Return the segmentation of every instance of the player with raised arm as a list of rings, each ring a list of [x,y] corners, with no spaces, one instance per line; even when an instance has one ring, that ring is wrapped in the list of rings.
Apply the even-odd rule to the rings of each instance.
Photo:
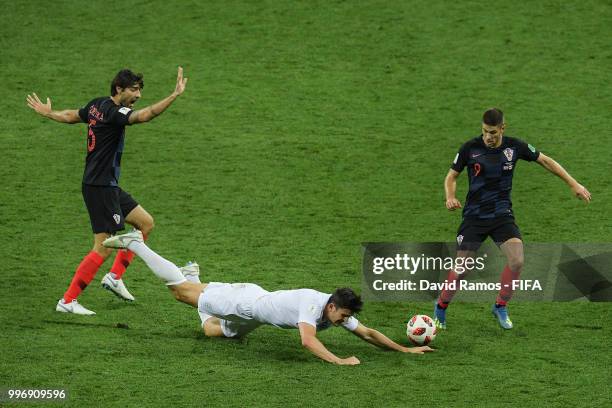
[[[533,146],[515,138],[504,135],[505,127],[504,116],[501,110],[492,107],[484,113],[482,123],[482,134],[464,144],[457,154],[445,179],[446,208],[451,211],[462,207],[456,196],[456,180],[465,167],[468,171],[469,189],[463,211],[463,220],[457,232],[457,258],[472,258],[484,240],[490,236],[507,258],[507,263],[501,275],[501,289],[491,310],[503,329],[511,329],[513,325],[508,315],[507,304],[513,294],[512,281],[519,278],[524,262],[522,236],[513,216],[511,197],[513,174],[518,160],[535,161],[551,173],[561,178],[570,188],[574,196],[588,203],[591,199],[591,195],[587,189],[576,181],[561,165],[551,158],[536,150]],[[440,328],[446,328],[446,310],[456,291],[445,289],[441,293],[436,303],[434,312],[436,323]],[[448,284],[466,276],[451,270],[447,278]]]
[[[183,69],[179,66],[175,89],[170,95],[156,103],[134,112],[133,107],[140,97],[144,85],[142,74],[136,74],[127,69],[119,71],[113,80],[110,88],[111,96],[95,98],[80,109],[53,111],[49,97],[44,104],[35,93],[27,96],[27,105],[40,115],[55,121],[68,124],[83,123],[88,124],[87,137],[87,153],[82,184],[82,194],[89,214],[94,237],[93,249],[81,261],[67,290],[56,306],[56,311],[86,315],[96,314],[78,303],[77,298],[93,279],[99,268],[112,251],[101,244],[112,234],[123,229],[125,222],[141,230],[146,238],[154,226],[152,216],[127,193],[119,187],[121,158],[124,146],[125,126],[135,124],[148,122],[165,111],[185,89],[187,78],[183,78]],[[120,298],[130,301],[135,300],[125,286],[122,276],[135,255],[128,251],[118,251],[110,271],[102,280],[102,285]]]
[[[323,360],[340,365],[355,365],[361,363],[356,357],[340,358],[327,349],[317,337],[316,332],[334,326],[341,326],[367,342],[382,348],[408,353],[422,354],[434,350],[429,347],[405,347],[396,343],[375,329],[369,328],[358,321],[353,315],[362,309],[361,299],[349,288],[339,288],[332,295],[309,289],[285,290],[269,292],[257,285],[250,283],[199,283],[199,266],[193,263],[181,268],[157,254],[144,243],[141,232],[136,230],[126,234],[111,236],[103,242],[108,248],[127,249],[137,254],[158,277],[164,281],[176,299],[197,309],[202,323],[202,329],[207,337],[241,338],[261,325],[271,325],[281,328],[299,328],[302,346]]]

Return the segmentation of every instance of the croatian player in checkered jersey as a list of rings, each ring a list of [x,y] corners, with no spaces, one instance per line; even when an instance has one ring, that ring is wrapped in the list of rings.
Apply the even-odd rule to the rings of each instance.
[[[337,289],[332,295],[308,289],[285,290],[270,292],[253,283],[201,283],[199,279],[199,268],[197,264],[192,263],[180,268],[151,250],[143,241],[142,232],[135,230],[126,234],[112,236],[102,243],[107,248],[128,249],[138,255],[157,276],[164,281],[177,300],[197,308],[205,335],[211,337],[241,338],[261,325],[271,325],[281,328],[299,328],[302,345],[319,358],[329,362],[341,365],[355,365],[361,362],[355,357],[339,358],[327,349],[316,337],[317,331],[326,329],[332,326],[341,326],[366,341],[379,347],[406,353],[422,354],[434,350],[427,346],[419,347],[405,347],[396,343],[378,331],[365,326],[352,315],[361,310],[362,303],[359,297],[349,288]]]
[[[144,84],[142,74],[137,74],[128,69],[120,70],[110,84],[111,96],[95,98],[79,109],[53,110],[50,98],[44,104],[35,93],[26,97],[28,106],[43,117],[65,124],[87,123],[87,152],[82,183],[82,195],[89,214],[94,240],[93,248],[82,260],[76,270],[68,288],[56,306],[56,311],[84,315],[95,315],[96,313],[80,304],[77,299],[93,280],[99,269],[113,252],[103,246],[102,242],[117,231],[122,231],[126,222],[142,231],[145,236],[150,234],[154,226],[153,217],[128,193],[119,187],[121,163],[125,142],[125,127],[148,122],[165,112],[184,91],[187,83],[182,67],[178,67],[176,86],[170,95],[156,103],[138,110],[133,110],[134,104],[140,99]],[[102,286],[120,298],[129,301],[135,301],[134,297],[128,290],[122,278],[134,255],[128,251],[118,251],[109,272],[101,279]]]
[[[472,258],[484,240],[490,236],[507,258],[507,263],[501,275],[501,289],[491,311],[502,328],[510,330],[513,326],[508,314],[507,305],[513,294],[512,281],[519,278],[523,265],[523,249],[522,236],[513,216],[511,197],[512,181],[515,168],[519,159],[531,162],[535,161],[547,170],[562,179],[568,185],[575,196],[588,203],[591,199],[591,193],[573,178],[561,165],[551,158],[536,150],[533,146],[518,139],[504,135],[505,125],[503,112],[495,107],[484,112],[482,123],[482,134],[466,142],[459,150],[445,180],[446,208],[451,211],[462,207],[456,196],[456,180],[463,169],[467,167],[469,188],[463,213],[463,220],[457,232],[457,258]],[[446,329],[446,311],[456,291],[452,289],[444,289],[436,302],[434,313],[437,326]],[[451,269],[446,282],[454,282],[465,277],[465,273],[460,275]]]

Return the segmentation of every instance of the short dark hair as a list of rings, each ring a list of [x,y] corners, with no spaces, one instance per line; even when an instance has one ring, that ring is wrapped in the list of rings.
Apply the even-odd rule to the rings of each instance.
[[[483,115],[483,123],[490,126],[501,126],[504,122],[504,114],[500,109],[496,108],[489,108]]]
[[[129,69],[121,69],[112,81],[111,86],[111,96],[115,96],[117,94],[116,87],[127,88],[135,84],[139,85],[141,89],[144,87],[143,76],[141,73],[136,74]]]
[[[363,303],[361,299],[351,288],[346,287],[336,289],[330,298],[328,303],[332,303],[338,308],[344,308],[348,309],[354,313],[359,313],[363,307]]]

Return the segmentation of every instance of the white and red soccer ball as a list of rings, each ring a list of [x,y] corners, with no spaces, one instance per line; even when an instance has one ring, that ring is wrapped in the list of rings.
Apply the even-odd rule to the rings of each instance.
[[[421,346],[431,343],[435,338],[437,334],[437,329],[433,320],[429,316],[423,315],[415,315],[407,322],[407,334],[408,338],[414,345]]]

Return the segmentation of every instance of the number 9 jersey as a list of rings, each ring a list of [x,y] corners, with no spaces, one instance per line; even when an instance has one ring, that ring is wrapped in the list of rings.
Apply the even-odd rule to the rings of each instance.
[[[511,197],[512,181],[514,170],[518,160],[536,161],[540,153],[532,146],[516,138],[503,136],[501,145],[496,148],[490,148],[486,146],[481,135],[463,144],[450,167],[460,173],[466,166],[468,170],[469,188],[463,211],[463,218],[490,219],[507,216],[513,216]]]

